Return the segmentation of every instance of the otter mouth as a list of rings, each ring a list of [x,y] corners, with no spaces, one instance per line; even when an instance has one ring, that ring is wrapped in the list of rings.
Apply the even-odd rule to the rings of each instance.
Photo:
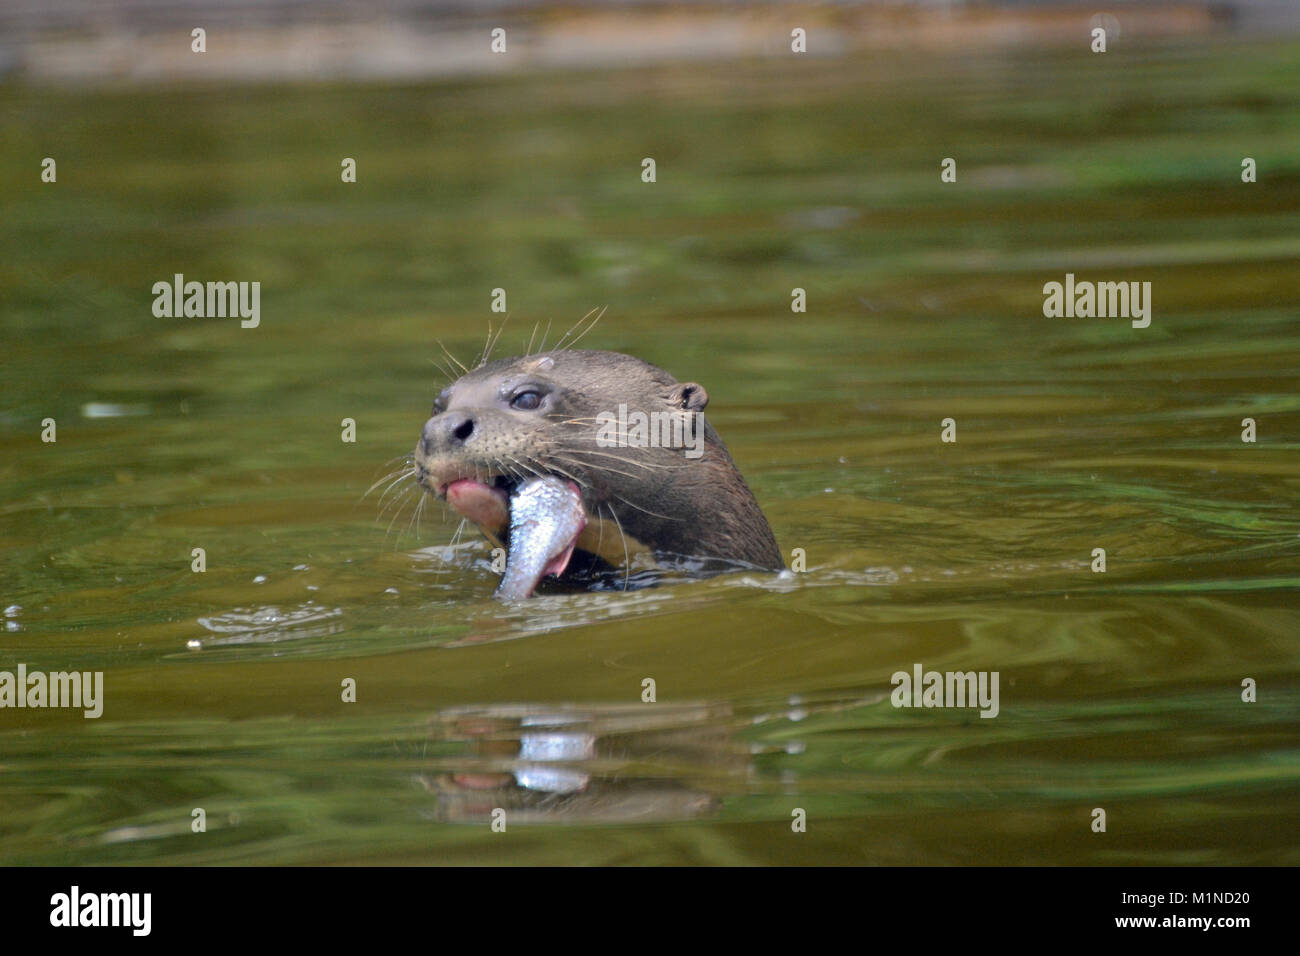
[[[502,475],[491,478],[491,485],[475,478],[460,478],[444,483],[438,487],[437,494],[462,516],[474,522],[495,537],[500,538],[509,525],[509,499],[519,482]]]
[[[542,578],[562,575],[568,567],[578,540],[588,521],[580,491],[572,481],[552,476],[521,478],[499,475],[491,477],[490,484],[476,478],[458,478],[440,485],[439,492],[453,509],[479,526],[490,539],[507,542],[506,570],[495,596],[503,600],[519,600],[531,595]]]

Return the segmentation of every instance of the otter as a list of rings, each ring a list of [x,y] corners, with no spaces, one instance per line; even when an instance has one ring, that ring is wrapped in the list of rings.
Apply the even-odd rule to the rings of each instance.
[[[768,522],[722,441],[702,413],[710,398],[701,384],[679,382],[662,369],[626,354],[592,350],[556,350],[488,362],[469,371],[438,394],[414,452],[414,479],[428,493],[444,500],[458,513],[476,524],[493,545],[510,549],[512,496],[523,484],[542,480],[566,484],[580,501],[580,521],[564,530],[565,537],[580,529],[545,570],[563,583],[593,586],[621,568],[625,588],[636,555],[650,555],[655,566],[671,565],[697,572],[744,568],[778,571],[785,566]]]

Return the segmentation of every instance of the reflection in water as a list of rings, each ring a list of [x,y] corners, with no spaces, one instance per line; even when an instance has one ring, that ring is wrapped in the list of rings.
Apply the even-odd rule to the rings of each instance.
[[[994,851],[1004,863],[1053,863],[1067,855],[1081,864],[1293,860],[1295,815],[1286,804],[1300,783],[1295,694],[1280,690],[1248,707],[1220,688],[1162,697],[1140,688],[1128,696],[1055,700],[1025,686],[1030,672],[1019,667],[996,720],[981,720],[974,711],[895,709],[884,680],[861,691],[672,704],[520,704],[446,707],[431,718],[417,700],[393,702],[403,714],[306,718],[97,722],[91,732],[0,734],[0,843],[10,863],[70,863],[433,862],[567,863],[634,862],[979,863]],[[1121,825],[1106,841],[1089,837],[1088,810],[1103,805]],[[796,808],[806,811],[809,829],[795,837],[790,822]],[[207,832],[190,831],[195,807],[207,811]],[[509,839],[492,830],[492,814],[504,809]],[[39,803],[42,824],[32,828],[26,815]],[[583,828],[604,824],[598,837]]]
[[[442,712],[431,722],[434,739],[468,743],[466,756],[447,761],[439,771],[418,778],[438,798],[434,819],[447,822],[489,824],[496,809],[505,809],[507,823],[656,822],[691,819],[715,814],[721,805],[721,795],[708,790],[707,777],[742,775],[750,768],[749,753],[728,732],[733,714],[725,705],[670,705],[640,704],[627,706],[555,707],[502,706],[455,708]]]

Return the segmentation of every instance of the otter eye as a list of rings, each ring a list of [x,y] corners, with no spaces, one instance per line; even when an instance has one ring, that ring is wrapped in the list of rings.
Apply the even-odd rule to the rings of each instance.
[[[523,391],[513,397],[510,403],[512,408],[520,410],[534,410],[540,407],[542,400],[542,396],[539,392],[533,391]]]

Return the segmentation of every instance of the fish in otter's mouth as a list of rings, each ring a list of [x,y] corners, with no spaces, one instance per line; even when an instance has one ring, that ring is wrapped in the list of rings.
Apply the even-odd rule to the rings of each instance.
[[[414,476],[419,485],[478,526],[491,543],[506,548],[506,570],[495,596],[506,601],[526,598],[547,575],[574,582],[582,575],[574,569],[630,569],[637,554],[699,558],[774,571],[784,566],[772,532],[724,445],[702,414],[709,397],[700,384],[678,382],[660,368],[616,352],[561,350],[489,362],[466,373],[439,394],[414,452]],[[648,433],[621,425],[612,432],[601,431],[617,412],[619,422],[670,419],[678,424],[677,432]],[[688,447],[672,440],[687,435],[697,440]]]
[[[482,525],[498,525],[503,504],[508,514],[509,537],[506,570],[494,596],[502,600],[519,600],[529,596],[544,576],[562,576],[568,566],[580,535],[587,523],[580,492],[574,482],[548,476],[518,481],[499,476],[491,486],[472,479],[459,479],[446,488],[447,499],[456,510]]]

